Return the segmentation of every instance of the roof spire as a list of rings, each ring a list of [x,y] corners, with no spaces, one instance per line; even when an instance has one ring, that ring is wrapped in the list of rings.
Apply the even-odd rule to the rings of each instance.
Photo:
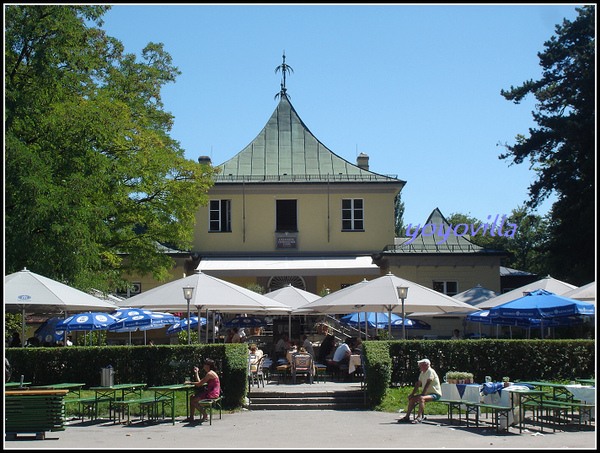
[[[275,70],[276,74],[280,69],[283,75],[283,80],[281,84],[281,88],[280,92],[275,95],[275,99],[279,96],[287,96],[286,91],[287,91],[286,86],[286,72],[288,71],[292,73],[293,73],[293,69],[288,65],[285,62],[285,49],[283,52],[283,57],[282,55],[283,60],[282,64],[278,66]]]

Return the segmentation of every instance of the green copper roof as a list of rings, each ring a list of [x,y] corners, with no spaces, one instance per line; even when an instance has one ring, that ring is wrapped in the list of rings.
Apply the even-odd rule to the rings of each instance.
[[[284,91],[281,91],[279,104],[265,126],[254,140],[240,152],[232,158],[219,166],[221,172],[216,178],[216,182],[320,182],[327,181],[380,182],[405,183],[395,177],[381,175],[359,167],[336,155],[316,139],[299,117]]]

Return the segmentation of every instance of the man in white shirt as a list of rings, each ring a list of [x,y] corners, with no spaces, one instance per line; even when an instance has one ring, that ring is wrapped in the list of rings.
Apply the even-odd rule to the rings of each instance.
[[[418,416],[411,422],[414,424],[421,423],[423,416],[425,402],[440,400],[442,393],[441,386],[438,375],[433,368],[431,368],[429,359],[420,359],[418,363],[420,371],[419,377],[412,392],[408,397],[409,402],[406,416],[398,420],[399,423],[408,423],[413,409],[418,403]],[[422,385],[422,390],[418,395],[417,392]]]

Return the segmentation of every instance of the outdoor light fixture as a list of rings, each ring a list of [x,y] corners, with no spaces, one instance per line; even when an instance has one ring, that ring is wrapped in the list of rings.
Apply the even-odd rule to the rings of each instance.
[[[403,287],[397,286],[399,287],[396,287],[398,295],[398,296],[401,300],[402,306],[402,335],[403,339],[406,339],[405,330],[405,315],[404,302],[407,297],[408,289],[408,287]]]
[[[191,344],[190,321],[190,302],[193,296],[194,288],[195,287],[183,287],[184,298],[186,299],[187,303],[187,325],[188,341],[188,345]]]

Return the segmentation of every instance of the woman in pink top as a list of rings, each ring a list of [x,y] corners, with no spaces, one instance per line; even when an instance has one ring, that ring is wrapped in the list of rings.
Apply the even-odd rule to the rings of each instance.
[[[217,399],[220,395],[220,383],[219,378],[215,370],[215,362],[211,359],[206,359],[203,365],[206,374],[202,380],[200,380],[198,367],[194,367],[195,377],[195,382],[186,382],[186,384],[192,384],[198,387],[194,396],[190,397],[190,416],[185,420],[190,422],[194,421],[195,410],[201,411],[202,415],[201,423],[208,419],[208,415],[203,407],[198,405],[199,401],[207,399]],[[201,388],[205,384],[207,384],[206,389]]]

